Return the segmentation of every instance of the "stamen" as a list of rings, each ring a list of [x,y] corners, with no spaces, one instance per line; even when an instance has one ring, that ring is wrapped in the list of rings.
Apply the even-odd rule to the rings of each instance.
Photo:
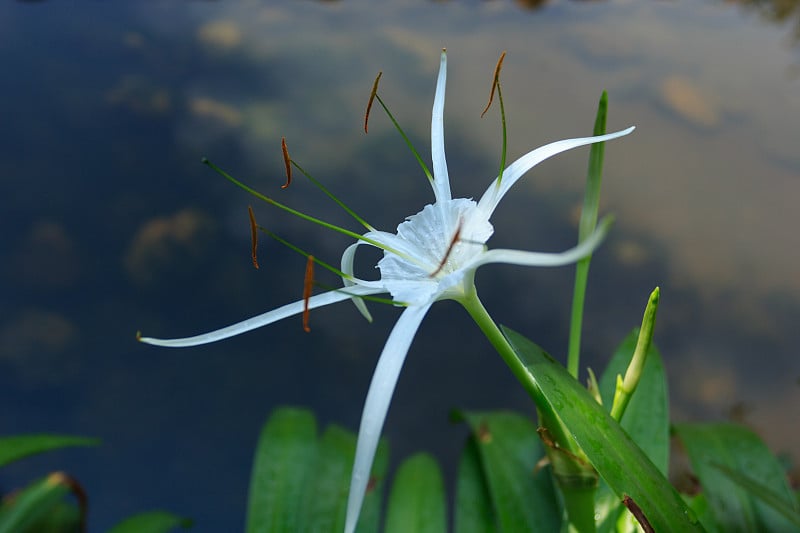
[[[489,100],[481,115],[482,118],[490,107],[494,99],[495,89],[497,92],[500,108],[502,131],[502,142],[500,167],[496,184],[499,187],[501,183],[506,162],[507,148],[507,135],[506,120],[500,80],[500,71],[507,51],[502,51],[495,68],[491,90]]]
[[[463,224],[463,220],[460,220],[457,228],[453,238],[449,245],[445,255],[444,256],[437,269],[432,273],[428,276],[431,278],[435,277],[444,267],[454,247],[459,240],[461,231]]]
[[[291,164],[296,168],[318,188],[344,210],[352,217],[369,231],[375,231],[375,228],[367,222],[339,199],[318,180],[309,173],[294,160],[291,160]]]
[[[259,269],[259,266],[257,258],[257,253],[258,239],[257,226],[252,206],[248,206],[248,211],[250,224],[251,234],[251,256],[253,265],[255,269]]]
[[[200,161],[229,181],[250,194],[269,204],[295,216],[323,227],[358,240],[362,241],[385,251],[389,251],[402,258],[410,262],[419,264],[419,261],[413,256],[404,253],[375,240],[309,215],[287,206],[259,192],[230,175],[205,157]]]
[[[309,254],[307,261],[304,283],[303,300],[304,298],[304,308],[302,317],[303,327],[304,331],[308,333],[311,331],[309,324],[310,309],[309,308],[309,302],[312,292],[314,280],[314,257]]]
[[[408,137],[402,129],[397,121],[388,108],[388,107],[376,92],[375,98],[382,107],[405,142],[418,162],[429,181],[433,182],[433,176],[417,150],[416,150]]]
[[[382,75],[382,71],[380,71],[377,76],[375,80],[371,91],[366,110],[364,122],[364,129],[365,133],[368,133],[368,120],[371,108],[375,99],[377,92],[379,81]]]
[[[499,76],[503,61],[507,51],[503,51],[501,54],[496,66],[494,73],[489,100],[485,108],[481,113],[481,117],[483,117],[490,107],[493,101],[496,88],[499,88]]]
[[[292,170],[291,161],[286,144],[285,137],[282,137],[281,144],[284,161],[286,170],[287,180],[285,184],[281,186],[282,190],[288,188],[291,183],[292,179]]]

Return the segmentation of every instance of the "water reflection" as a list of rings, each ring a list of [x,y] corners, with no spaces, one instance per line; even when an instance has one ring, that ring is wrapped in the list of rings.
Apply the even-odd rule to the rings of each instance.
[[[11,75],[0,88],[3,117],[0,233],[0,398],[13,407],[0,415],[7,432],[52,430],[100,436],[106,443],[99,451],[76,451],[19,465],[8,474],[7,487],[51,468],[66,468],[86,484],[92,499],[92,530],[104,530],[121,515],[156,506],[196,516],[199,531],[228,531],[241,525],[251,452],[261,421],[275,404],[311,405],[323,419],[355,427],[374,362],[398,311],[374,305],[375,323],[367,327],[355,311],[321,310],[312,317],[314,332],[305,336],[298,322],[189,352],[150,351],[132,341],[136,328],[156,333],[195,333],[299,297],[304,260],[272,244],[263,247],[261,271],[250,267],[246,205],[252,201],[198,164],[202,154],[303,210],[346,223],[319,192],[302,180],[284,192],[279,138],[288,137],[294,157],[378,227],[390,228],[431,199],[425,178],[387,120],[373,115],[368,136],[362,134],[363,105],[379,69],[386,100],[418,148],[428,146],[429,110],[440,47],[448,46],[451,67],[446,115],[448,163],[460,196],[477,195],[498,165],[499,125],[480,116],[497,53],[506,48],[504,94],[509,115],[510,158],[535,145],[588,132],[601,89],[611,92],[610,127],[639,126],[623,146],[608,145],[604,211],[617,213],[615,233],[593,263],[586,322],[586,363],[598,368],[640,315],[647,293],[659,283],[664,297],[656,336],[671,375],[674,412],[681,419],[720,418],[739,405],[776,450],[800,450],[794,422],[800,415],[797,318],[800,314],[800,250],[796,234],[796,199],[800,193],[800,156],[795,149],[800,95],[787,74],[796,59],[783,30],[726,5],[560,3],[526,14],[513,2],[482,3],[275,3],[262,7],[208,2],[140,7],[5,4],[0,29],[10,46],[0,48],[0,58]],[[395,458],[423,448],[436,452],[451,471],[464,431],[444,424],[450,407],[526,407],[527,399],[482,337],[456,305],[433,309],[412,348],[386,425]],[[552,159],[525,180],[498,215],[495,246],[559,250],[572,241],[586,153]],[[530,273],[511,267],[492,267],[477,276],[483,299],[499,321],[529,334],[557,355],[564,353],[570,270]],[[256,205],[259,222],[332,261],[346,242],[333,235],[320,242],[316,228]]]
[[[768,20],[774,22],[791,24],[794,28],[793,32],[796,40],[800,38],[800,1],[796,0],[739,0],[738,3],[749,9],[754,9]]]

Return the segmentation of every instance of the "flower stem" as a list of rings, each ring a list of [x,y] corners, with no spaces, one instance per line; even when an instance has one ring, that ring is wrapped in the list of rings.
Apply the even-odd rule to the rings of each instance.
[[[478,296],[473,283],[470,292],[459,300],[503,359],[514,375],[533,400],[536,405],[540,425],[546,428],[553,441],[574,456],[583,453],[571,437],[571,435],[542,393],[535,378],[517,355],[513,348],[486,310]]]
[[[567,515],[568,530],[583,533],[592,533],[596,532],[594,518],[594,500],[597,487],[597,474],[592,467],[566,427],[543,395],[534,377],[520,359],[479,299],[473,283],[469,293],[459,300],[509,367],[514,375],[530,395],[536,404],[540,430],[553,469],[553,473],[564,498]]]
[[[499,354],[517,379],[531,396],[538,407],[546,404],[544,397],[527,369],[516,355],[513,349],[482,303],[473,284],[470,293],[463,298],[459,300],[464,307]]]

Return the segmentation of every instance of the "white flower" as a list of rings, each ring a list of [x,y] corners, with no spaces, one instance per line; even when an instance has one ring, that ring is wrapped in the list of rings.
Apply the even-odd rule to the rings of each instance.
[[[498,178],[494,179],[478,202],[465,198],[452,199],[444,148],[443,117],[446,77],[446,54],[442,52],[433,108],[431,131],[433,174],[431,180],[435,201],[399,225],[396,234],[374,230],[366,233],[343,253],[342,266],[344,289],[311,297],[307,307],[314,308],[349,299],[369,318],[361,296],[390,293],[393,301],[405,308],[391,332],[380,356],[367,394],[359,431],[348,504],[345,531],[351,533],[356,526],[380,434],[403,362],[420,324],[432,304],[439,300],[452,299],[466,304],[475,295],[474,274],[477,268],[490,262],[545,267],[560,266],[575,262],[591,254],[604,238],[608,225],[602,223],[597,231],[575,248],[556,254],[503,249],[488,249],[486,243],[494,232],[490,218],[504,195],[526,172],[545,159],[572,148],[621,137],[633,131],[633,127],[608,135],[557,141],[529,152],[507,167]],[[183,347],[209,343],[240,334],[302,312],[305,301],[297,301],[228,327],[201,335],[180,339],[139,338],[142,342],[162,346]],[[353,274],[354,257],[358,246],[365,244],[383,249],[385,256],[377,263],[381,279],[373,281],[358,279]]]

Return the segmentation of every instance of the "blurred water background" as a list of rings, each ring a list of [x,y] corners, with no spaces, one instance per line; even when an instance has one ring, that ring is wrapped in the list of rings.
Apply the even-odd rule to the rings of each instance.
[[[423,155],[429,154],[429,121],[440,48],[448,48],[449,76],[445,116],[446,146],[454,195],[479,197],[497,169],[501,141],[497,109],[481,120],[497,55],[508,49],[503,75],[510,159],[549,141],[590,134],[598,97],[607,88],[610,98],[609,130],[637,125],[634,135],[607,145],[602,211],[618,216],[613,233],[592,262],[581,365],[601,369],[618,342],[637,324],[651,288],[663,288],[656,337],[669,372],[673,415],[678,420],[740,419],[759,430],[773,450],[800,459],[800,357],[800,244],[797,209],[800,192],[800,63],[797,1],[754,2],[676,1],[545,2],[477,1],[445,2],[355,0],[335,2],[5,2],[0,9],[0,384],[2,434],[51,431],[100,437],[102,447],[43,456],[3,469],[0,488],[5,491],[53,469],[64,469],[81,481],[90,494],[90,531],[102,531],[129,514],[157,507],[194,517],[197,533],[241,530],[252,454],[261,424],[276,405],[293,404],[313,408],[323,424],[335,422],[355,430],[376,359],[399,310],[373,304],[374,324],[367,324],[349,303],[312,312],[310,335],[302,332],[300,317],[222,343],[177,352],[140,345],[133,338],[138,329],[155,336],[185,336],[237,321],[301,297],[305,259],[273,242],[261,242],[261,270],[251,267],[246,205],[254,204],[259,223],[334,264],[348,240],[256,202],[199,163],[202,155],[293,207],[345,225],[351,221],[305,179],[283,192],[280,138],[286,136],[293,157],[376,227],[390,230],[433,198],[425,177],[389,121],[376,108],[366,137],[361,129],[372,79],[382,70],[381,94]],[[459,305],[435,305],[412,346],[385,428],[395,461],[422,449],[436,454],[451,477],[466,431],[447,422],[451,408],[531,408],[527,397]],[[517,185],[493,220],[496,231],[490,246],[554,251],[573,246],[588,153],[584,148],[548,160]],[[496,320],[524,333],[564,360],[573,269],[481,268],[476,284]]]

